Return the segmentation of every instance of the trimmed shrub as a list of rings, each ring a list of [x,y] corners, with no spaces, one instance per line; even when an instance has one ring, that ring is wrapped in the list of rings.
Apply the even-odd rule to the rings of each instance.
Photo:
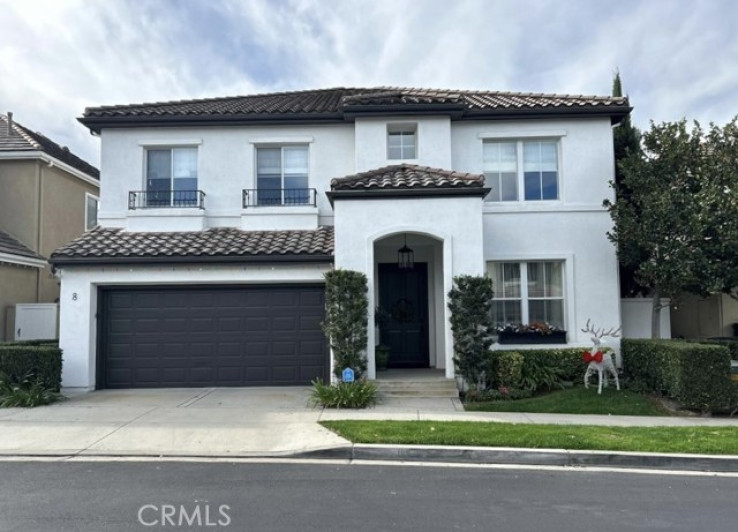
[[[38,381],[47,389],[55,392],[59,391],[61,386],[62,352],[58,347],[47,345],[29,345],[1,344],[0,349],[0,373],[4,374],[9,382],[22,382],[26,380]]]
[[[448,307],[451,313],[450,319],[453,336],[454,364],[459,374],[465,379],[467,386],[480,390],[485,389],[487,383],[491,378],[490,372],[491,364],[489,349],[493,342],[493,326],[491,316],[493,289],[492,280],[486,276],[461,275],[454,277],[454,287],[448,294],[449,300]]]
[[[5,345],[28,346],[53,346],[58,347],[59,343],[58,339],[34,339],[32,340],[19,340],[4,342],[0,342],[0,346]]]
[[[34,379],[29,375],[17,382],[13,382],[4,375],[0,374],[0,408],[15,407],[33,407],[50,404],[60,399],[60,394],[47,388],[39,378]]]
[[[555,366],[560,374],[560,379],[567,381],[581,381],[586,370],[586,365],[582,359],[582,355],[586,348],[546,348],[544,349],[535,349],[516,351],[526,359],[535,358],[536,365],[550,365]],[[510,351],[497,350],[492,352],[491,356],[498,357]]]
[[[521,386],[522,374],[522,368],[524,360],[524,356],[518,352],[512,351],[505,351],[497,354],[496,359],[495,382],[499,387],[512,388],[518,388]]]
[[[335,384],[325,384],[318,379],[313,382],[313,392],[310,400],[313,405],[320,405],[329,408],[349,408],[354,409],[365,408],[376,403],[377,387],[375,383],[363,380],[358,380],[351,382],[339,382]]]
[[[500,387],[499,389],[490,389],[479,392],[475,391],[467,392],[465,398],[466,402],[484,402],[526,399],[533,396],[532,390],[527,389]]]
[[[730,351],[730,355],[733,360],[738,360],[738,338],[734,339],[726,338],[711,338],[704,340],[700,340],[699,343],[709,345],[718,345],[726,347]]]
[[[738,403],[738,395],[730,377],[730,354],[727,347],[718,345],[709,345],[676,340],[646,340],[624,339],[621,344],[626,377],[632,379],[648,390],[661,394],[679,401],[685,408],[707,412],[732,411]]]
[[[347,368],[353,369],[358,380],[363,376],[367,368],[367,361],[366,357],[368,318],[367,277],[363,273],[350,270],[335,269],[324,273],[326,283],[325,302],[326,313],[325,320],[321,324],[324,333],[328,339],[333,352],[335,364],[333,370],[335,376],[340,378],[343,370]]]

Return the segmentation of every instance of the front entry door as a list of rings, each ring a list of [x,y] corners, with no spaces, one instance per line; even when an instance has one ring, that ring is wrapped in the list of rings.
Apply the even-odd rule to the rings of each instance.
[[[428,280],[426,263],[415,263],[413,269],[401,269],[394,263],[378,264],[379,285],[380,327],[380,340],[390,351],[388,368],[429,368],[428,325]]]

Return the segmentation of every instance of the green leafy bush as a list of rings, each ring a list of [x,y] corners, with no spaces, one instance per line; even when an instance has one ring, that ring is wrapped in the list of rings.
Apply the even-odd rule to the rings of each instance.
[[[313,389],[310,402],[314,405],[320,405],[329,408],[348,408],[355,409],[364,408],[376,404],[377,387],[375,383],[363,380],[356,380],[352,382],[339,382],[335,384],[325,384],[319,380],[313,381]]]
[[[564,375],[564,371],[559,364],[559,361],[546,353],[525,353],[521,370],[521,387],[530,390],[534,392],[540,389],[545,389],[550,390],[556,387],[562,388],[561,381]]]
[[[27,346],[53,346],[58,347],[59,343],[58,339],[34,339],[32,340],[17,340],[1,343],[0,342],[0,346],[4,345]]]
[[[497,389],[490,389],[482,391],[468,391],[465,397],[465,401],[470,402],[484,402],[508,400],[513,400],[526,399],[533,396],[533,391],[529,389],[501,387]]]
[[[726,338],[713,338],[699,341],[699,343],[710,345],[718,345],[726,347],[730,352],[731,358],[734,360],[738,360],[738,338],[734,339]]]
[[[621,345],[626,376],[649,390],[678,400],[685,408],[707,412],[733,411],[738,403],[738,395],[730,377],[730,354],[727,347],[675,340],[645,340],[623,339]]]
[[[499,387],[512,388],[520,388],[522,379],[522,368],[524,361],[524,356],[518,352],[512,351],[504,351],[497,354],[495,362],[495,382]]]
[[[6,375],[0,373],[0,408],[13,407],[32,407],[49,404],[56,401],[60,398],[60,394],[47,388],[40,378],[35,378],[29,373],[17,381],[13,381]]]
[[[0,349],[0,373],[4,374],[10,382],[21,382],[29,376],[33,380],[39,380],[45,388],[55,392],[59,391],[61,386],[62,352],[60,348],[49,345],[31,345],[1,344]]]
[[[477,276],[463,275],[454,277],[454,288],[448,293],[449,301],[448,306],[451,313],[450,319],[453,336],[454,360],[457,371],[465,380],[469,387],[479,390],[486,388],[487,381],[492,377],[489,373],[490,363],[490,353],[489,349],[493,342],[494,329],[491,317],[493,290],[492,280],[486,276]]]
[[[366,356],[368,317],[367,278],[363,273],[350,270],[335,269],[325,273],[326,289],[325,296],[326,316],[324,321],[321,325],[324,333],[328,339],[334,355],[334,374],[339,378],[344,368],[350,368],[354,370],[357,380],[363,376],[367,368]]]

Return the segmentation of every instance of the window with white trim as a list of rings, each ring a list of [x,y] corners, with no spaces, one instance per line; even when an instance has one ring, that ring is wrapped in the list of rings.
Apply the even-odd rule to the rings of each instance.
[[[562,329],[565,329],[564,316],[564,261],[528,261],[526,262],[488,262],[488,274],[493,280],[495,292],[492,311],[493,324],[501,328],[507,325],[528,324],[535,322],[543,322]]]
[[[404,160],[417,158],[417,126],[414,124],[389,124],[387,128],[387,157],[391,160]]]
[[[523,190],[523,198],[527,201],[558,200],[559,194],[558,140],[485,140],[483,144],[483,168],[486,184],[492,189],[486,200],[492,202],[519,201],[519,190]]]
[[[85,230],[88,231],[96,227],[98,223],[98,212],[99,198],[88,193],[86,193],[85,198]]]
[[[198,175],[197,148],[193,147],[183,147],[179,148],[150,148],[146,150],[146,207],[193,206],[197,204]]]
[[[267,205],[308,204],[310,200],[310,192],[308,188],[309,174],[309,157],[308,146],[302,145],[291,145],[293,146],[261,147],[256,147],[256,165],[257,205]]]

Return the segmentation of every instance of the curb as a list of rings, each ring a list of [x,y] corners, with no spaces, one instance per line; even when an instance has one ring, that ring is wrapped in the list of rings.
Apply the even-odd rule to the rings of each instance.
[[[530,449],[482,447],[362,444],[356,444],[351,447],[345,447],[304,452],[293,455],[293,458],[344,459],[350,460],[479,464],[575,467],[601,467],[631,469],[649,469],[708,472],[738,472],[738,456],[728,455],[708,455],[622,452],[604,451],[571,451],[563,449]]]

